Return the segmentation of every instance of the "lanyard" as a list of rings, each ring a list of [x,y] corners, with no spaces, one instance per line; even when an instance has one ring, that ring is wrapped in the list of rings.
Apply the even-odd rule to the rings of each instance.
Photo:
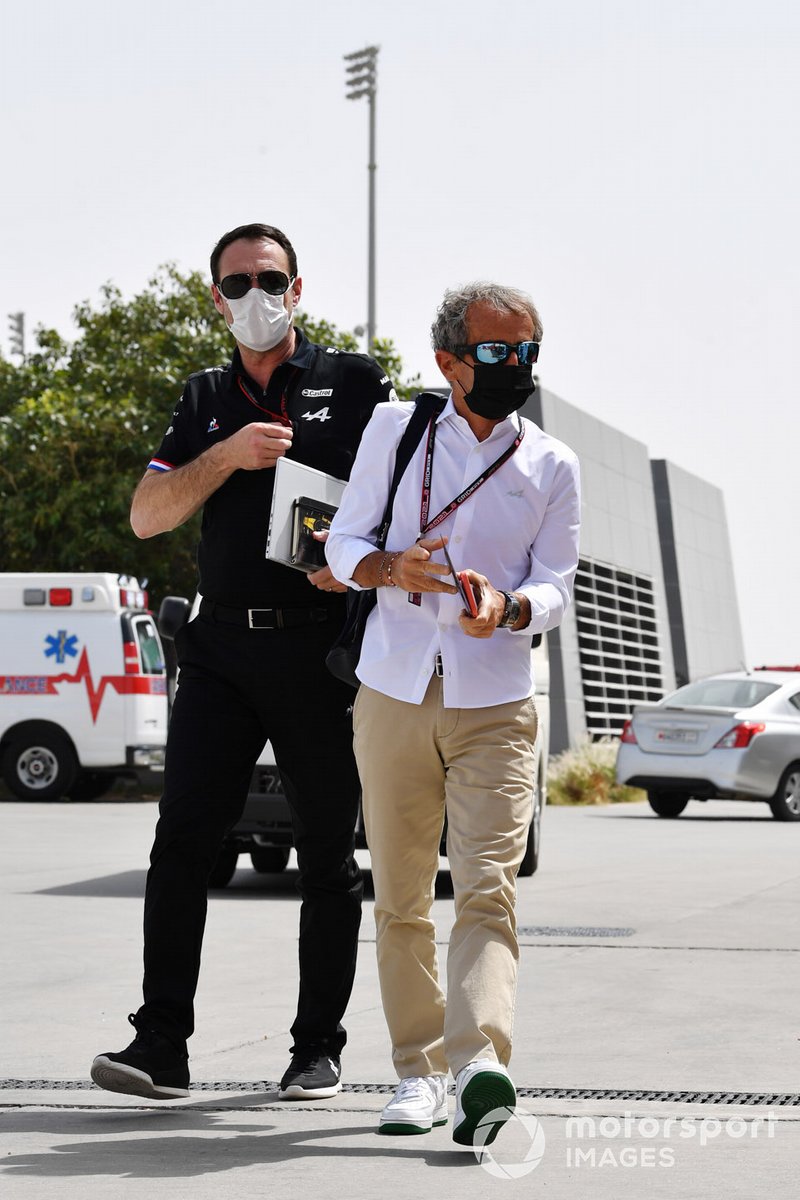
[[[436,414],[431,419],[429,427],[423,476],[420,510],[420,539],[438,526],[454,512],[488,480],[516,452],[524,437],[524,426],[519,418],[518,434],[512,444],[456,497],[432,519],[428,519],[430,505],[432,472],[436,432]],[[421,602],[421,593],[409,593],[409,602],[419,606]]]
[[[291,426],[291,421],[288,415],[288,411],[286,399],[286,394],[289,384],[296,374],[299,368],[295,367],[288,380],[281,394],[280,403],[281,410],[280,414],[274,412],[257,401],[245,383],[241,375],[237,374],[237,382],[240,389],[249,401],[260,410],[284,425]]]

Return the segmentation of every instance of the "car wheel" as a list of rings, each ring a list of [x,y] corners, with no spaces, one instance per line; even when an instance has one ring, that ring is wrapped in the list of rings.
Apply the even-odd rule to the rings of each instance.
[[[253,868],[258,872],[267,874],[283,872],[286,867],[289,859],[290,851],[288,847],[257,847],[250,850],[250,856]]]
[[[541,839],[541,824],[542,816],[541,789],[537,786],[536,791],[533,814],[525,852],[518,873],[518,877],[531,877],[538,868]]]
[[[13,737],[9,743],[3,758],[3,777],[6,784],[15,796],[23,800],[43,801],[57,799],[69,794],[78,770],[78,762],[74,751],[68,739],[56,730],[46,730],[45,732]]]
[[[769,803],[773,815],[777,820],[792,821],[800,821],[800,763],[793,763],[784,771],[777,789]]]
[[[208,879],[208,888],[213,889],[225,888],[231,880],[236,870],[239,852],[237,848],[223,845]]]
[[[70,797],[73,802],[86,802],[96,800],[107,794],[115,782],[116,776],[100,772],[84,771],[79,773],[76,780],[70,788]]]
[[[648,801],[652,809],[659,817],[670,818],[676,818],[683,812],[689,801],[689,796],[679,794],[647,791]]]

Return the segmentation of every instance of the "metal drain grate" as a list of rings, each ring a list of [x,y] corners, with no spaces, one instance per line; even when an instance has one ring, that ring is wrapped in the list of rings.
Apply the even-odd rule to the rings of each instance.
[[[583,1100],[615,1100],[730,1105],[800,1107],[800,1093],[766,1093],[596,1088],[547,1088],[517,1087],[519,1098],[534,1099]],[[90,1080],[0,1079],[0,1091],[90,1091],[102,1094]],[[189,1086],[192,1092],[273,1092],[278,1090],[278,1083],[271,1081],[225,1081],[197,1081]],[[347,1094],[392,1094],[396,1087],[396,1083],[359,1083],[343,1084],[342,1091]]]
[[[637,931],[633,928],[621,927],[591,927],[587,926],[565,927],[543,926],[519,926],[517,932],[519,936],[573,937],[594,938],[629,937]]]

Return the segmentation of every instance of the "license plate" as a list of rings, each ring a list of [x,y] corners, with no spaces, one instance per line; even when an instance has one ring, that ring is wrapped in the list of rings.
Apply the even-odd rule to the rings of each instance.
[[[698,738],[698,734],[696,730],[686,729],[665,729],[656,731],[656,741],[661,742],[676,743],[685,744],[696,743]]]

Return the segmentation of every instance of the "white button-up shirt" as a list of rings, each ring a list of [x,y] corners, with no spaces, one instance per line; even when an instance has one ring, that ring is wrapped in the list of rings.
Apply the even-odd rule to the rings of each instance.
[[[377,590],[378,603],[368,619],[357,674],[362,683],[398,700],[421,704],[439,652],[442,656],[445,707],[469,708],[489,706],[525,698],[534,692],[530,655],[532,635],[557,626],[569,604],[577,564],[580,509],[578,460],[570,449],[517,414],[498,423],[485,441],[478,441],[466,420],[457,413],[451,396],[437,420],[429,513],[431,520],[501,455],[516,437],[521,420],[526,434],[514,454],[475,492],[428,536],[447,535],[448,549],[456,571],[471,568],[485,575],[497,590],[522,592],[530,599],[532,620],[524,630],[499,629],[487,640],[467,636],[457,623],[464,606],[459,595],[423,592],[421,606],[413,605],[401,588],[382,587]],[[375,549],[394,468],[396,449],[414,408],[413,403],[379,403],[363,435],[349,481],[326,543],[326,557],[336,578],[358,589],[352,575],[360,561]],[[426,441],[425,435],[398,486],[386,550],[403,551],[414,544],[420,535],[420,508]],[[433,551],[434,560],[444,563],[443,551]]]

